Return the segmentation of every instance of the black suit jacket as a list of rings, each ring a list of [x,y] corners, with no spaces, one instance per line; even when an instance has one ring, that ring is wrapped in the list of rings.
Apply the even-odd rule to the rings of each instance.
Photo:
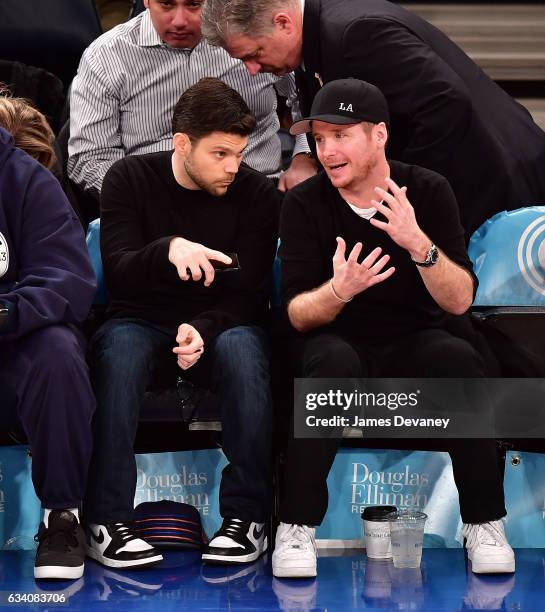
[[[313,97],[320,86],[315,74],[319,75],[324,83],[341,78],[354,77],[376,84],[387,97],[391,118],[388,157],[435,170],[447,178],[454,190],[460,207],[462,220],[468,236],[484,221],[498,211],[513,209],[532,204],[545,204],[545,134],[536,126],[527,110],[516,102],[492,81],[463,51],[432,25],[399,6],[383,0],[305,0],[303,53],[305,70],[297,70],[302,112],[308,116]]]

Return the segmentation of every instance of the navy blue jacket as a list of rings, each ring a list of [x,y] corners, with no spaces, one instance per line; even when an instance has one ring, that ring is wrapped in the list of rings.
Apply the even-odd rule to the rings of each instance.
[[[24,334],[48,325],[63,323],[79,323],[85,319],[92,303],[96,287],[95,277],[88,254],[81,225],[72,210],[58,182],[51,173],[28,155],[16,147],[10,134],[0,127],[0,308],[7,308],[9,312],[0,327],[0,341],[16,339]]]

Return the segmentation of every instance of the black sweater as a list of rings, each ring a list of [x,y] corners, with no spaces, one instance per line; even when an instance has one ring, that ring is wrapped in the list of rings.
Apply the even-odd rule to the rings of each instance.
[[[347,257],[358,240],[364,244],[361,259],[379,245],[391,258],[386,267],[394,266],[397,270],[390,278],[364,291],[347,304],[330,327],[344,334],[358,338],[379,339],[393,338],[419,329],[443,326],[447,315],[437,304],[428,292],[415,265],[406,250],[396,245],[383,230],[376,228],[353,212],[323,172],[288,192],[282,209],[280,250],[283,298],[286,304],[298,294],[318,287],[333,276],[332,258],[336,248],[336,236],[344,237]],[[420,167],[389,161],[392,179],[400,186],[407,186],[407,196],[414,208],[417,221],[420,227],[449,258],[472,273],[472,264],[468,258],[456,200],[446,179],[436,173]],[[478,281],[474,275],[475,291]]]
[[[215,197],[202,190],[188,190],[178,184],[173,175],[171,165],[172,151],[126,157],[112,166],[105,178],[101,195],[101,248],[106,284],[111,299],[109,312],[112,317],[140,318],[161,326],[174,328],[184,322],[193,325],[207,344],[223,331],[237,325],[257,323],[267,307],[268,287],[277,238],[277,226],[280,197],[272,182],[263,175],[242,165],[224,197]],[[242,270],[219,273],[210,287],[204,287],[204,279],[198,282],[181,280],[174,265],[168,261],[169,242],[176,235],[226,253],[237,252]]]

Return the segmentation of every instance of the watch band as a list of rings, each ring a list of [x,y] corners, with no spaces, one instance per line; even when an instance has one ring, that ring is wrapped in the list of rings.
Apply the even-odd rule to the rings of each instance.
[[[430,267],[434,265],[438,260],[439,252],[435,244],[432,243],[426,254],[426,259],[423,261],[417,261],[413,259],[412,260],[417,266],[422,267]]]

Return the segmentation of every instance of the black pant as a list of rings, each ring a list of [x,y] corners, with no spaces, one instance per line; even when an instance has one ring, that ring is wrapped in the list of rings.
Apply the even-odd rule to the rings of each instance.
[[[95,407],[95,400],[90,385],[83,338],[78,331],[64,325],[52,325],[31,332],[16,340],[3,345],[3,356],[0,360],[0,389],[5,383],[14,397],[13,407],[28,439],[32,452],[32,478],[36,493],[44,508],[59,509],[79,507],[84,493],[92,447],[91,420]],[[0,405],[4,395],[0,390]]]
[[[330,332],[318,331],[297,340],[294,355],[297,375],[306,378],[357,378],[367,376],[437,378],[479,378],[485,376],[485,367],[480,355],[468,342],[439,329],[420,331],[386,343],[358,343]],[[320,525],[328,506],[327,477],[339,445],[340,439],[300,439],[292,436],[288,443],[285,469],[284,492],[280,507],[279,517],[282,522],[310,525]],[[505,515],[502,471],[494,439],[446,439],[444,445],[448,450],[452,461],[454,477],[458,491],[462,520],[466,523],[478,523],[498,519]]]

